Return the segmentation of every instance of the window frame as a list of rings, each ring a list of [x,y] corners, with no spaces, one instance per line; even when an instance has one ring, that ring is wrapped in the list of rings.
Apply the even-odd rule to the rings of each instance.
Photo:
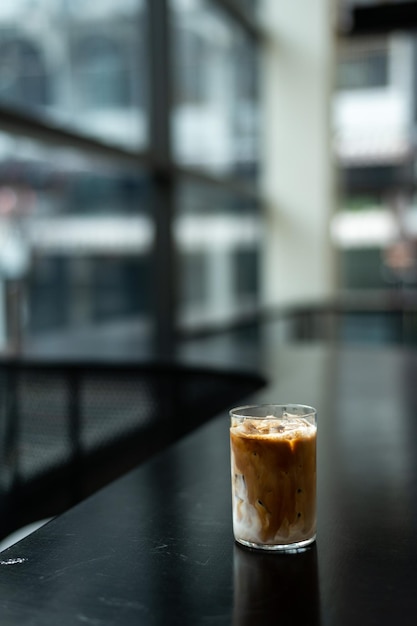
[[[170,112],[173,106],[173,69],[170,56],[171,36],[169,0],[147,0],[147,42],[149,57],[148,79],[149,83],[148,131],[148,145],[143,148],[134,149],[121,147],[83,134],[82,130],[63,128],[59,124],[47,121],[44,117],[24,112],[19,109],[0,103],[0,130],[14,135],[28,137],[49,145],[57,145],[80,150],[86,156],[106,158],[121,166],[140,167],[149,174],[153,196],[151,201],[153,206],[155,225],[155,239],[153,265],[153,282],[156,290],[153,295],[156,349],[165,353],[170,351],[175,344],[177,333],[178,291],[178,269],[173,234],[173,224],[175,209],[175,193],[177,182],[181,179],[199,182],[224,188],[243,198],[261,204],[259,191],[235,176],[210,174],[201,169],[178,164],[174,160],[171,142]],[[206,0],[227,13],[234,23],[240,26],[260,49],[265,38],[265,34],[253,11],[247,10],[236,0]]]

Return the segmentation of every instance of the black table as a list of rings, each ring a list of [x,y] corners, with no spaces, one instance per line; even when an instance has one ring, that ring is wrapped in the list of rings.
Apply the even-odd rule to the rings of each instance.
[[[403,349],[339,347],[316,345],[287,347],[265,355],[264,365],[271,375],[271,384],[253,397],[254,401],[298,402],[316,405],[319,412],[319,494],[317,543],[303,553],[282,555],[255,553],[236,546],[232,539],[228,428],[226,412],[166,450],[0,554],[0,623],[6,625],[154,625],[255,625],[272,624],[353,625],[417,624],[417,396],[416,391],[417,353]]]

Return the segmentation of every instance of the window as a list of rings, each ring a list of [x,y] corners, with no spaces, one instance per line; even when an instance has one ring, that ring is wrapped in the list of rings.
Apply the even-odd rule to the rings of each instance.
[[[0,265],[3,281],[24,278],[28,303],[25,322],[26,332],[31,335],[50,329],[61,331],[90,326],[99,321],[129,320],[134,317],[144,324],[149,323],[150,260],[154,239],[153,226],[149,213],[149,178],[138,169],[117,166],[112,162],[88,158],[73,150],[47,147],[35,142],[3,134],[0,138],[0,174],[2,182],[0,189],[1,240]]]
[[[368,58],[345,60],[340,63],[339,70],[339,88],[344,89],[362,89],[379,87],[383,87],[387,86],[388,80],[388,71],[387,56],[384,52],[371,54]]]
[[[173,26],[173,37],[174,107],[172,114],[173,151],[176,159],[182,164],[206,169],[215,173],[233,175],[255,181],[258,157],[257,150],[258,125],[257,64],[256,45],[241,25],[237,25],[217,4],[201,0],[170,0]]]
[[[258,162],[258,112],[257,63],[262,34],[256,22],[256,3],[233,0],[95,0],[90,2],[3,0],[0,10],[0,249],[0,309],[6,311],[9,286],[19,286],[22,339],[44,351],[50,349],[102,354],[111,338],[120,337],[120,328],[130,328],[147,343],[168,344],[179,328],[185,333],[208,323],[228,323],[251,310],[256,311],[258,288],[257,273],[261,223],[256,187]],[[0,345],[8,340],[7,318],[0,314]]]
[[[75,82],[79,85],[78,98],[81,107],[98,110],[113,107],[127,108],[131,103],[128,67],[129,62],[128,51],[120,41],[114,40],[108,36],[99,36],[84,38],[77,42],[74,52],[74,68]]]
[[[17,108],[27,113],[41,116],[44,121],[82,132],[102,140],[137,149],[147,142],[147,113],[146,18],[146,3],[142,0],[120,0],[116,2],[75,2],[39,0],[35,3],[24,0],[2,0],[0,12],[0,102]]]
[[[342,90],[349,90],[368,89],[386,87],[389,85],[390,78],[389,73],[389,55],[390,53],[389,42],[386,38],[374,39],[366,39],[362,42],[342,46],[339,60],[337,68],[337,78],[338,88]]]
[[[177,253],[182,265],[188,271],[182,271],[180,277],[180,286],[179,321],[182,328],[194,328],[200,325],[229,321],[254,311],[256,307],[259,286],[258,273],[258,253],[261,241],[262,226],[257,203],[250,199],[243,199],[226,189],[214,188],[207,184],[180,181],[176,201],[178,207],[174,224]]]
[[[14,35],[11,39],[6,36],[0,43],[0,98],[11,104],[21,105],[26,102],[35,108],[45,106],[49,103],[50,93],[45,62],[42,51],[37,44]]]

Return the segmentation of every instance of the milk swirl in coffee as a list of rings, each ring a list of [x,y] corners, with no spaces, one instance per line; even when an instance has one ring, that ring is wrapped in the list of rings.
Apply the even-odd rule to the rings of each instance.
[[[245,543],[265,546],[303,542],[314,537],[316,522],[316,425],[311,423],[305,418],[286,413],[281,419],[271,416],[261,419],[239,419],[233,418],[230,430],[234,535],[236,539]]]

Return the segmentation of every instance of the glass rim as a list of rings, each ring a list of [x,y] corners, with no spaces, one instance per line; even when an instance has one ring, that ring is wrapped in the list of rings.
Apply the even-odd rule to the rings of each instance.
[[[229,410],[229,416],[237,418],[257,420],[274,419],[280,419],[280,416],[262,416],[243,414],[241,412],[253,409],[265,409],[269,407],[279,408],[283,409],[287,407],[296,407],[308,410],[301,416],[296,416],[306,418],[317,415],[317,409],[309,405],[301,404],[291,402],[293,403],[287,403],[275,404],[271,403],[255,404],[249,404],[235,407]]]

